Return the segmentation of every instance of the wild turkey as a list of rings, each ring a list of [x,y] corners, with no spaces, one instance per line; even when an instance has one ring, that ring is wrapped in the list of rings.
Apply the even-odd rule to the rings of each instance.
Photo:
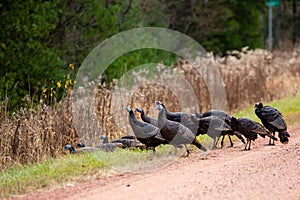
[[[196,136],[206,134],[214,140],[213,147],[215,147],[221,135],[233,134],[234,131],[232,129],[224,120],[218,117],[214,116],[210,116],[206,117],[202,117],[200,118],[192,117],[192,120],[197,124],[198,128],[196,134]]]
[[[96,145],[95,148],[91,147],[87,147],[83,142],[81,142],[77,144],[77,148],[78,147],[89,149],[101,150],[106,152],[110,152],[114,151],[118,148],[122,148],[122,143],[101,143]]]
[[[260,102],[259,102],[255,104],[255,113],[262,123],[266,128],[267,129],[272,132],[275,137],[275,132],[278,132],[278,135],[281,143],[288,144],[290,135],[287,131],[287,126],[284,120],[283,116],[280,111],[277,110],[277,109],[270,106],[265,106]],[[271,138],[270,137],[269,144],[270,145],[274,145],[274,139],[272,143]]]
[[[128,148],[138,148],[142,147],[142,143],[141,143],[137,141],[135,136],[131,136],[131,135],[124,136],[118,139],[112,140],[110,143],[108,139],[105,135],[101,135],[100,139],[103,140],[103,144],[110,144],[108,143],[117,144],[122,144],[122,146],[121,146],[123,149]]]
[[[202,146],[190,129],[178,122],[169,120],[167,118],[167,112],[165,108],[160,104],[156,104],[156,108],[159,110],[158,121],[158,126],[160,130],[162,136],[171,144],[177,145],[184,144],[184,145],[188,144],[192,144],[198,147],[200,150],[207,151],[205,147]],[[190,152],[188,148],[186,148],[187,154],[189,156]]]
[[[231,120],[232,116],[223,111],[219,110],[210,110],[202,114],[196,113],[196,116],[207,117],[214,116],[218,117],[223,120],[230,126],[231,124]],[[244,143],[245,143],[245,141],[241,134],[235,131],[222,131],[220,136],[222,137],[221,144],[221,148],[223,147],[224,143],[225,134],[226,136],[227,134],[230,141],[230,146],[233,147],[233,143],[231,137],[231,135],[235,135],[237,137]],[[218,139],[216,145],[218,144],[219,138]]]
[[[123,138],[119,138],[119,139],[112,140],[111,143],[121,143],[122,145],[123,150],[125,148],[138,148],[143,149],[143,144],[140,142],[136,140],[132,139]]]
[[[83,148],[79,149],[75,149],[71,144],[67,144],[64,148],[64,150],[70,150],[68,151],[72,154],[82,153],[85,152],[93,152],[99,150],[99,149],[94,148],[90,147],[86,147],[84,146]]]
[[[160,131],[159,128],[145,122],[140,121],[136,118],[134,113],[132,109],[128,107],[126,109],[129,114],[128,117],[129,122],[132,129],[138,141],[139,141],[144,144],[149,148],[149,147],[153,147],[153,152],[154,152],[156,147],[162,144],[168,144],[168,142],[160,135]]]
[[[277,138],[275,137],[269,132],[260,124],[247,118],[240,118],[236,119],[235,117],[232,117],[231,125],[232,129],[233,129],[244,135],[247,139],[247,142],[244,150],[250,150],[251,142],[252,141],[256,140],[258,133],[261,137],[265,138],[266,135],[274,140],[277,140]]]
[[[136,111],[140,113],[141,113],[141,118],[144,122],[154,125],[154,126],[158,127],[158,123],[157,119],[150,117],[146,115],[142,108],[136,108]],[[175,154],[177,154],[177,148],[181,148],[180,149],[184,147],[181,145],[174,145],[173,143],[173,145],[175,149]],[[185,147],[187,148],[186,145]]]
[[[157,105],[161,105],[165,110],[166,114],[166,118],[169,120],[173,121],[178,122],[190,129],[194,135],[196,134],[198,126],[191,120],[192,116],[196,117],[195,116],[195,114],[191,114],[183,112],[169,112],[163,103],[159,101],[155,101],[156,106]]]

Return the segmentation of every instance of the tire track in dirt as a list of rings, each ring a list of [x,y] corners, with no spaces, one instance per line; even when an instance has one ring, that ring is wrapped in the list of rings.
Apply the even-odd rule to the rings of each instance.
[[[228,199],[232,200],[237,199],[293,199],[300,200],[300,127],[289,131],[291,135],[290,143],[286,145],[281,144],[277,141],[276,146],[267,146],[268,139],[258,138],[252,145],[252,150],[248,151],[241,151],[245,146],[241,143],[236,144],[233,148],[214,149],[206,160],[201,160],[196,152],[190,157],[181,159],[167,167],[152,172],[137,174],[132,174],[114,175],[110,177],[85,183],[78,184],[72,187],[67,187],[41,192],[30,194],[22,197],[21,199],[89,199],[93,200],[104,199],[194,199]]]

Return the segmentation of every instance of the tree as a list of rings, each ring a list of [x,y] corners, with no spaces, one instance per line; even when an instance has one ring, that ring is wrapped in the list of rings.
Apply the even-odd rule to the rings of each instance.
[[[13,110],[23,105],[22,100],[25,96],[29,95],[30,99],[38,100],[42,92],[42,88],[48,85],[50,80],[55,83],[63,79],[69,63],[75,63],[78,65],[95,43],[100,41],[118,32],[118,28],[115,27],[116,20],[115,13],[118,11],[116,6],[105,7],[104,0],[97,4],[93,1],[64,1],[60,0],[48,1],[33,1],[35,0],[21,1],[14,0],[0,4],[1,19],[0,24],[0,75],[0,101],[8,100],[9,104],[9,110]]]
[[[108,38],[120,32],[139,27],[152,26],[170,28],[188,35],[197,41],[207,50],[216,53],[225,54],[227,50],[239,49],[244,46],[255,48],[263,46],[260,16],[265,7],[264,0],[255,1],[247,0],[222,0],[218,1],[204,0],[189,0],[185,1],[163,0],[67,0],[39,1],[31,0],[23,1],[13,0],[9,1],[5,0],[0,3],[1,20],[0,25],[0,102],[9,99],[9,110],[23,105],[22,98],[29,94],[31,101],[38,101],[43,92],[43,87],[55,87],[56,83],[64,79],[64,75],[68,73],[68,64],[74,64],[75,70],[79,68],[83,60],[96,45]],[[169,66],[177,57],[171,53],[152,49],[145,49],[125,54],[109,66],[104,75],[104,81],[109,81],[122,75],[125,71],[142,64],[152,62],[163,62]],[[62,97],[63,93],[59,93],[58,100]],[[297,17],[294,24],[298,24]]]
[[[204,48],[215,53],[226,53],[227,50],[239,49],[247,45],[253,48],[261,47],[263,45],[261,38],[262,31],[261,30],[260,15],[264,5],[264,0],[257,1],[243,0],[244,1],[232,0],[222,0],[217,2],[208,0],[198,0],[180,1],[164,0],[167,8],[167,12],[171,14],[170,28],[180,31],[190,36],[200,43]]]
[[[50,43],[51,36],[51,32],[55,29],[56,25],[58,12],[55,8],[55,3],[27,0],[29,1],[16,1],[2,2],[0,9],[1,15],[0,28],[0,66],[1,64],[0,73],[0,101],[9,98],[9,108],[17,107],[21,101],[20,99],[26,96],[27,94],[34,95],[38,92],[38,88],[42,86],[46,78],[60,74],[64,63],[59,56],[59,50]]]

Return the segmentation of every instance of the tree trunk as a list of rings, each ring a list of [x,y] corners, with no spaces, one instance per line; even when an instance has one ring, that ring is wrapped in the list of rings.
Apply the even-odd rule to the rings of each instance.
[[[292,41],[294,47],[296,44],[296,17],[297,11],[296,4],[296,0],[293,0],[292,3],[293,22],[293,26]]]

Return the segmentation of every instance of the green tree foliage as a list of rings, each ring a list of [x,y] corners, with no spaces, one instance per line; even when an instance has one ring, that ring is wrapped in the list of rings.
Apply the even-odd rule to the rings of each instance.
[[[40,86],[42,86],[45,78],[60,74],[64,63],[59,56],[59,50],[54,45],[50,44],[51,32],[55,29],[55,25],[57,21],[57,11],[55,3],[45,2],[43,3],[31,0],[27,1],[11,1],[1,4],[0,37],[0,67],[0,95],[2,100],[8,96],[11,107],[15,107],[19,103],[21,98],[28,94],[35,94]]]
[[[10,110],[22,105],[22,98],[29,94],[32,100],[39,100],[43,92],[43,87],[57,87],[57,82],[63,83],[66,79],[65,75],[69,73],[69,64],[74,64],[75,70],[79,68],[84,59],[95,46],[110,37],[120,32],[139,27],[154,26],[174,29],[190,36],[197,41],[206,49],[215,53],[225,54],[227,50],[239,49],[246,45],[252,48],[263,46],[261,19],[261,14],[266,8],[263,0],[254,1],[248,0],[222,0],[218,1],[206,0],[188,0],[184,1],[166,0],[57,0],[50,1],[36,0],[20,1],[16,0],[4,1],[0,3],[0,89],[0,102],[9,99]],[[127,70],[142,64],[163,62],[166,66],[175,61],[176,55],[161,50],[145,49],[128,53],[119,58],[109,66],[104,75],[104,81],[109,81],[113,78],[118,78]],[[67,77],[68,82],[76,75],[73,71],[73,77]],[[60,92],[58,99],[64,94]]]
[[[227,50],[240,49],[244,46],[248,45],[249,47],[254,48],[261,47],[263,42],[261,36],[262,32],[261,30],[260,15],[264,8],[265,7],[264,0],[255,1],[247,0],[222,0],[218,1],[202,0],[175,1],[171,0],[165,0],[167,7],[167,12],[172,14],[170,24],[170,28],[178,30],[192,37],[209,51],[213,51],[215,53],[226,53]]]
[[[0,3],[1,20],[0,23],[0,71],[1,75],[0,80],[0,101],[8,100],[10,110],[22,105],[21,99],[29,94],[31,98],[37,100],[42,96],[42,87],[55,87],[56,83],[63,80],[67,72],[69,63],[74,63],[77,68],[87,55],[89,51],[102,41],[122,31],[137,27],[150,26],[161,26],[166,25],[168,21],[163,12],[163,9],[157,3],[153,4],[150,0],[143,1],[123,0],[108,1],[100,0],[75,0],[65,1],[61,0],[47,1],[38,1],[32,0],[24,1],[12,0],[12,1]],[[109,81],[121,71],[117,68],[123,68],[128,63],[128,68],[132,67],[132,63],[138,65],[150,60],[151,57],[158,62],[163,60],[159,53],[153,53],[157,50],[148,50],[140,55],[136,52],[131,54],[125,55],[113,64],[111,68],[107,71],[106,80]],[[150,17],[157,16],[157,18]]]
[[[120,0],[120,2],[123,2],[118,13],[118,17],[117,22],[119,28],[118,32],[129,30],[134,28],[143,27],[151,27],[149,26],[168,28],[169,24],[169,14],[165,12],[166,7],[163,3],[158,0],[132,0],[124,1]],[[176,61],[176,55],[172,53],[161,50],[153,49],[143,49],[130,52],[120,57],[109,66],[103,76],[103,81],[110,81],[114,78],[119,78],[127,71],[135,67],[148,63],[162,63],[166,65],[170,65]]]

